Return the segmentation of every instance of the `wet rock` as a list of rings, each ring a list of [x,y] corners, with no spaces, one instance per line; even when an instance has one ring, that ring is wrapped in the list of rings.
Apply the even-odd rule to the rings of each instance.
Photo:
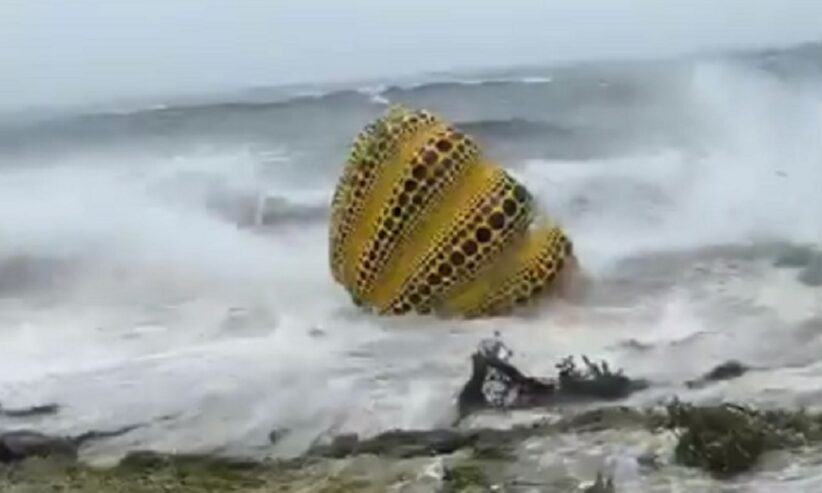
[[[37,417],[59,413],[60,407],[56,404],[44,404],[46,405],[41,405],[24,408],[6,408],[0,405],[0,416],[12,418],[22,418]]]
[[[652,429],[658,427],[664,422],[659,414],[649,410],[642,410],[624,406],[616,406],[594,409],[572,415],[552,425],[552,427],[562,432],[573,432],[577,433],[590,432],[596,432],[611,429],[648,427]]]
[[[78,446],[74,439],[49,435],[29,430],[19,430],[0,434],[0,463],[14,463],[28,458],[35,457],[61,456],[71,458],[76,457]]]
[[[466,463],[454,465],[445,469],[444,480],[446,485],[445,492],[463,492],[467,493],[472,491],[481,492],[489,491],[490,483],[482,468],[475,464]]]
[[[615,493],[616,491],[614,484],[613,478],[607,477],[601,473],[598,473],[595,482],[590,486],[584,489],[584,493]]]
[[[445,429],[416,431],[394,430],[383,433],[373,438],[360,441],[356,435],[342,435],[335,438],[330,445],[317,447],[312,451],[313,455],[339,458],[359,454],[373,454],[392,457],[410,457],[426,455],[448,454],[460,449],[473,445],[477,440],[477,432]]]
[[[718,476],[730,476],[748,471],[755,467],[763,453],[768,451],[799,446],[822,439],[822,416],[799,411],[795,412],[782,410],[761,411],[748,407],[732,404],[725,404],[714,406],[696,406],[675,401],[667,406],[669,421],[668,426],[679,430],[680,434],[675,451],[675,458],[680,464],[704,469]]]
[[[774,261],[774,266],[782,268],[795,268],[807,266],[819,254],[811,246],[791,245],[781,252]]]
[[[603,408],[585,411],[551,423],[545,422],[514,426],[508,429],[482,428],[459,429],[455,428],[424,430],[391,430],[371,438],[361,440],[355,434],[344,434],[336,437],[329,444],[312,447],[307,455],[311,457],[340,458],[368,454],[378,455],[383,457],[406,458],[421,456],[447,455],[463,450],[469,451],[474,458],[493,460],[507,460],[512,458],[523,441],[532,437],[554,433],[591,432],[617,428],[658,428],[665,423],[664,416],[650,411],[645,411],[623,406]]]
[[[126,455],[117,466],[124,469],[139,470],[153,469],[167,467],[184,468],[198,468],[214,470],[244,470],[255,469],[261,466],[259,462],[228,457],[220,457],[196,454],[185,454],[173,455],[150,451],[135,451]]]
[[[715,382],[737,378],[747,373],[750,369],[749,367],[736,360],[729,360],[715,367],[710,371],[698,379],[686,382],[687,387],[692,388],[700,388]]]
[[[46,434],[31,430],[21,430],[6,432],[0,432],[0,463],[15,463],[33,457],[59,456],[72,458],[76,457],[78,451],[81,446],[91,441],[121,436],[141,426],[142,425],[131,425],[119,429],[108,431],[99,431],[93,430],[74,437],[66,437]]]
[[[822,255],[817,255],[801,272],[798,277],[799,281],[807,286],[815,287],[822,286]]]
[[[288,433],[288,429],[274,429],[269,433],[268,437],[271,444],[276,444]]]

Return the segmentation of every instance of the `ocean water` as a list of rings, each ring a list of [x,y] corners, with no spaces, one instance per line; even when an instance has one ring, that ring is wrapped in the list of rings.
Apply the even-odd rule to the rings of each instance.
[[[453,418],[453,400],[469,371],[469,356],[479,341],[499,330],[525,372],[549,375],[566,354],[586,354],[655,383],[628,402],[646,405],[674,395],[700,402],[724,400],[793,407],[822,405],[822,193],[822,47],[808,46],[784,51],[730,54],[664,61],[594,63],[420,79],[358,87],[263,89],[198,101],[167,101],[147,107],[104,107],[92,113],[0,118],[0,403],[14,408],[54,401],[63,407],[57,416],[16,424],[67,434],[144,422],[142,429],[87,449],[88,458],[107,461],[135,448],[288,456],[333,433],[444,426]],[[544,210],[568,229],[594,288],[583,305],[551,303],[512,317],[470,321],[442,321],[427,317],[377,318],[360,313],[330,276],[327,256],[328,202],[349,145],[356,133],[392,102],[427,108],[458,124],[534,192]],[[754,491],[800,477],[796,492],[822,480],[818,462],[810,459],[756,477],[733,491]],[[732,357],[758,368],[740,379],[699,390],[685,390],[681,383]],[[267,433],[281,429],[282,439],[272,448]],[[682,485],[695,477],[682,472]]]

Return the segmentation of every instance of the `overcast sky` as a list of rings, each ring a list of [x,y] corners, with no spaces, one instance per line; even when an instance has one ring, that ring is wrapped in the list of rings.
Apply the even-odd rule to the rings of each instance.
[[[596,57],[667,55],[728,45],[788,43],[822,37],[822,0],[412,0],[0,0],[0,110],[25,106],[98,102],[117,97],[147,96],[171,92],[195,92],[308,81],[341,80],[482,65],[494,66]]]

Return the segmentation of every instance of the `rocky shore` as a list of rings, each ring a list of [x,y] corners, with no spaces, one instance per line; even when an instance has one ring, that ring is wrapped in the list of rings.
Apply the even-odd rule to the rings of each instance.
[[[585,358],[580,368],[571,357],[557,364],[557,377],[545,379],[526,375],[511,363],[509,350],[498,340],[484,341],[472,357],[472,372],[458,397],[460,419],[449,428],[429,430],[392,430],[373,437],[338,436],[329,442],[317,444],[300,457],[287,460],[178,455],[144,451],[131,452],[114,467],[96,468],[77,459],[85,443],[127,433],[139,425],[118,430],[92,431],[76,437],[55,437],[24,429],[0,432],[0,491],[12,493],[55,491],[78,493],[119,492],[149,493],[158,492],[305,492],[328,493],[357,492],[531,492],[618,492],[631,477],[614,478],[620,467],[593,467],[588,471],[569,471],[555,452],[565,450],[571,455],[626,444],[643,444],[631,459],[634,481],[647,475],[661,481],[667,473],[693,471],[713,481],[727,481],[757,469],[768,452],[796,450],[822,441],[822,415],[796,410],[760,410],[729,403],[701,407],[676,400],[641,409],[620,405],[615,401],[646,389],[650,384],[611,370],[606,363],[594,363]],[[564,403],[580,404],[573,413],[503,428],[479,424],[484,416],[547,408]],[[689,387],[710,385],[719,380],[738,377],[751,369],[739,362],[730,361],[707,372],[702,378],[683,384]],[[60,411],[59,405],[51,404],[28,409],[0,408],[7,419],[49,415]],[[549,451],[554,453],[554,460],[547,459]]]

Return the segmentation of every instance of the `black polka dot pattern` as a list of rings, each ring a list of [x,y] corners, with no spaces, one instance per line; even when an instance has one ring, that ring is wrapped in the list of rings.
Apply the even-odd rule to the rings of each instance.
[[[333,279],[345,286],[356,305],[385,314],[437,313],[449,296],[490,272],[504,254],[513,253],[528,235],[537,234],[538,251],[525,260],[519,257],[512,272],[506,274],[500,282],[483,289],[474,305],[463,310],[468,317],[506,313],[518,306],[527,305],[547,291],[572,253],[571,242],[558,228],[529,231],[534,211],[534,201],[529,191],[501,168],[482,157],[474,141],[428,112],[394,107],[364,129],[355,140],[331,201],[331,219],[329,229],[329,258]],[[458,186],[469,183],[469,194],[452,215],[440,216],[432,235],[420,251],[408,252],[406,247],[427,218],[445,210],[436,208]],[[387,288],[378,283],[401,264],[403,277],[395,276]],[[372,198],[375,187],[387,194],[377,204]],[[470,182],[461,181],[470,171],[474,177]]]
[[[540,245],[535,255],[526,261],[479,304],[466,310],[466,315],[470,317],[477,317],[487,315],[501,315],[511,312],[515,307],[530,304],[540,297],[549,287],[559,274],[567,258],[571,255],[572,249],[571,241],[567,237],[559,228],[551,228],[539,238]]]
[[[530,195],[521,196],[514,214],[500,227],[492,227],[492,218],[502,214],[502,204],[507,200],[518,200],[515,196],[516,182],[505,172],[499,171],[485,189],[478,190],[473,200],[460,210],[462,215],[455,219],[453,226],[447,229],[447,234],[440,238],[411,276],[398,297],[391,302],[388,309],[388,313],[396,313],[404,307],[431,309],[454,288],[473,279],[497,257],[518,235],[524,233],[530,221],[533,204]],[[419,297],[419,303],[411,303],[411,296],[424,291],[428,294]]]
[[[431,205],[448,192],[461,172],[477,158],[478,151],[472,142],[463,142],[464,153],[455,152],[457,145],[443,146],[438,143],[464,137],[448,127],[429,139],[413,156],[405,167],[405,171],[382,210],[376,224],[378,235],[368,246],[363,253],[357,271],[357,280],[355,292],[366,294],[372,289],[373,285],[399,244],[406,240],[414,231],[429,210]],[[438,169],[445,171],[437,178],[432,178],[423,182],[419,179]],[[442,163],[446,158],[454,164],[447,170],[443,169]],[[420,304],[407,300],[400,306],[416,307]],[[373,255],[377,260],[369,266],[364,262]],[[403,203],[402,196],[411,197],[411,204]],[[446,147],[451,153],[442,153],[441,147]]]
[[[411,134],[423,127],[435,122],[434,116],[425,111],[410,112],[401,108],[393,108],[377,120],[366,127],[354,141],[342,176],[335,190],[331,204],[331,217],[329,229],[329,243],[331,267],[335,280],[344,284],[348,282],[343,271],[343,260],[348,240],[355,224],[363,211],[363,202],[381,171],[381,164],[397,152],[399,144]]]

